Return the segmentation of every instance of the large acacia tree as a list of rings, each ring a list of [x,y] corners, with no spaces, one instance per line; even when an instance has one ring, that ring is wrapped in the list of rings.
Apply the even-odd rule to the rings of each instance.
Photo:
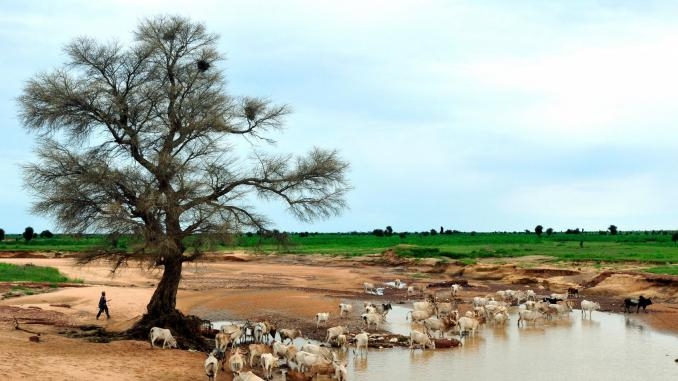
[[[162,268],[162,277],[147,307],[146,313],[136,328],[145,335],[148,326],[183,320],[176,308],[176,298],[183,263],[200,258],[204,238],[251,228],[265,231],[270,223],[252,205],[256,197],[281,200],[295,216],[305,221],[337,215],[345,206],[345,194],[349,187],[345,174],[349,166],[334,150],[312,149],[304,156],[268,154],[258,148],[272,142],[270,133],[281,128],[289,107],[258,98],[229,96],[226,92],[224,76],[217,66],[222,59],[216,48],[217,36],[207,32],[204,25],[181,17],[157,17],[140,22],[129,47],[115,42],[99,42],[87,37],[78,38],[65,46],[68,62],[60,69],[36,75],[28,81],[18,101],[20,121],[37,139],[37,160],[25,166],[25,184],[34,197],[33,211],[54,218],[62,231],[138,234],[144,243],[133,250],[102,250],[87,258],[113,258],[115,268],[131,259],[142,260]],[[235,143],[247,144],[252,154],[242,158],[236,154]]]

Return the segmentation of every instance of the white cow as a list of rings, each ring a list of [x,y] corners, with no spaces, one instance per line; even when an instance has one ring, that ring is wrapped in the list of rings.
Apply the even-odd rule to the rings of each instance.
[[[346,335],[345,334],[341,334],[337,336],[337,344],[342,350],[343,351],[347,351],[348,349],[348,339]]]
[[[321,322],[324,324],[326,324],[329,319],[330,313],[328,312],[320,312],[322,313],[317,313],[315,317],[316,323],[316,327],[318,328]]]
[[[363,349],[366,357],[368,352],[369,334],[368,333],[363,331],[355,336],[356,349],[357,353],[358,351],[362,357]]]
[[[277,357],[270,353],[265,353],[261,355],[260,364],[263,370],[265,378],[270,380],[272,378],[273,370],[274,368],[278,367],[278,357]]]
[[[384,316],[378,313],[374,312],[369,312],[371,313],[366,313],[361,315],[361,317],[366,324],[368,331],[373,324],[378,331],[380,324],[384,322]]]
[[[479,321],[473,317],[464,316],[459,318],[457,325],[459,329],[459,334],[461,335],[465,332],[469,332],[470,335],[473,336],[477,330],[479,326]]]
[[[152,327],[149,333],[149,337],[152,348],[155,348],[155,341],[159,339],[163,340],[163,344],[162,348],[164,349],[166,346],[170,348],[177,348],[177,342],[173,337],[170,330],[162,328],[156,327]]]
[[[428,318],[433,314],[427,311],[418,311],[414,310],[416,311],[409,311],[406,315],[406,320],[408,320],[408,314],[413,322],[418,321],[422,321]]]
[[[432,336],[432,331],[438,331],[440,334],[440,338],[444,337],[444,334],[449,331],[456,327],[456,321],[451,319],[447,317],[440,319],[433,317],[423,320],[423,324],[426,330],[426,333]]]
[[[327,329],[326,342],[331,343],[331,341],[335,339],[340,335],[349,333],[349,331],[347,327],[341,326],[336,326]]]
[[[216,357],[215,358],[214,353],[209,353],[204,363],[204,369],[209,381],[215,381],[217,376],[218,365],[218,361]]]
[[[435,349],[435,342],[431,340],[429,336],[424,333],[417,331],[411,331],[410,335],[410,339],[409,343],[410,349],[414,349],[415,344],[423,349],[429,348],[431,349]]]
[[[460,291],[461,291],[463,287],[461,285],[457,284],[454,284],[451,286],[452,296],[457,296]]]
[[[422,301],[424,302],[413,302],[413,310],[416,311],[426,311],[428,312],[432,315],[435,311],[435,306],[434,304],[427,301]]]
[[[298,351],[295,356],[295,362],[298,366],[299,370],[303,372],[313,367],[322,366],[329,366],[332,361],[328,359],[321,355],[307,352],[303,351]]]
[[[375,288],[375,287],[373,283],[365,282],[364,281],[363,285],[365,293],[370,293],[374,292]]]
[[[537,320],[544,320],[546,315],[538,311],[524,310],[522,310],[518,312],[519,317],[518,322],[518,326],[520,326],[521,321],[524,322],[526,321],[531,322],[536,325]],[[525,323],[522,324],[525,325]]]
[[[593,317],[592,316],[592,311],[595,310],[600,310],[600,304],[596,302],[586,300],[582,300],[581,303],[581,307],[582,317],[585,317],[587,310],[589,313],[589,318]]]
[[[344,315],[348,317],[352,311],[353,307],[351,304],[341,303],[339,304],[340,312],[340,317],[344,317]]]
[[[535,301],[536,299],[536,295],[535,291],[534,291],[530,289],[526,290],[526,299],[528,300]]]
[[[497,312],[492,315],[492,320],[495,324],[500,326],[504,326],[506,321],[509,320],[509,316],[508,312],[504,311],[499,311],[501,312]]]
[[[573,310],[572,309],[571,302],[567,301],[565,302],[560,302],[557,304],[549,304],[548,313],[549,316],[555,315],[559,318],[565,315],[566,315]]]
[[[308,342],[308,343],[303,344],[301,347],[301,351],[319,355],[328,360],[332,358],[332,353],[330,349],[326,347],[323,347],[319,345]]]
[[[280,357],[285,357],[285,355],[288,349],[288,346],[278,341],[274,341],[272,344],[272,353],[277,356]]]
[[[338,381],[347,381],[347,368],[346,370],[347,363],[345,362],[339,362],[335,360],[332,364],[334,368],[335,373],[334,374],[334,378]]]

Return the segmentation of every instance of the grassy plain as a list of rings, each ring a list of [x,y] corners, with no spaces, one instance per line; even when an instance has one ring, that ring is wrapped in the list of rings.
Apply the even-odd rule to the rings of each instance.
[[[45,267],[30,265],[17,265],[4,263],[0,263],[0,281],[9,281],[38,282],[55,283],[53,284],[69,282],[83,282],[79,280],[70,280],[59,272],[56,268],[50,267]]]
[[[238,235],[228,242],[218,242],[203,249],[211,251],[227,251],[240,250],[263,253],[324,254],[328,255],[357,256],[378,253],[391,249],[400,256],[420,258],[433,257],[444,257],[470,264],[480,258],[507,258],[534,255],[550,256],[562,261],[585,262],[632,262],[647,265],[648,271],[656,273],[678,275],[678,246],[672,240],[672,232],[665,231],[643,232],[624,232],[616,235],[602,234],[597,232],[573,234],[555,233],[549,236],[544,234],[540,237],[533,233],[456,233],[450,234],[408,233],[401,237],[397,234],[379,237],[368,233],[316,233],[304,234],[292,233],[281,239],[266,238],[253,234]],[[52,238],[38,238],[26,243],[17,237],[9,237],[0,244],[0,251],[69,251],[74,252],[90,250],[111,245],[103,236],[95,235],[78,236],[66,235],[56,235]],[[134,243],[128,236],[117,240],[117,248],[133,247]]]

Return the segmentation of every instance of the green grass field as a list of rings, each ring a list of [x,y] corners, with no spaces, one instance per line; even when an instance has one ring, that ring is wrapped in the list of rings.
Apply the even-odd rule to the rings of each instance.
[[[27,264],[28,265],[19,265],[0,263],[0,281],[15,281],[38,282],[55,283],[53,284],[70,282],[81,283],[81,280],[71,280],[61,274],[57,269],[50,267],[44,267]]]
[[[479,233],[429,234],[409,233],[402,237],[397,235],[378,237],[368,233],[350,233],[290,234],[282,241],[251,234],[236,235],[230,242],[217,243],[202,249],[212,251],[225,251],[242,250],[263,253],[324,254],[328,255],[357,256],[379,253],[391,248],[400,256],[420,258],[431,257],[444,257],[470,264],[480,258],[507,258],[534,255],[550,256],[562,261],[619,262],[631,262],[647,265],[648,271],[664,274],[677,274],[678,256],[678,246],[672,240],[672,232],[626,232],[615,235],[592,233],[569,234],[555,233],[549,236],[545,234],[540,237],[533,233]],[[78,236],[57,235],[49,239],[38,238],[27,243],[17,237],[9,237],[0,243],[0,251],[84,251],[111,245],[102,236],[94,235]],[[124,237],[118,240],[117,248],[133,247],[132,238]]]

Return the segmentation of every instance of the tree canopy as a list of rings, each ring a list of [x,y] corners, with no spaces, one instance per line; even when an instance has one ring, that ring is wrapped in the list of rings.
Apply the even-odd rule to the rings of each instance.
[[[336,151],[313,147],[303,156],[267,153],[261,148],[273,142],[271,133],[281,129],[289,108],[258,97],[235,97],[226,93],[224,73],[218,68],[223,56],[216,50],[217,36],[208,32],[204,25],[179,16],[161,16],[141,21],[134,33],[134,40],[128,47],[116,42],[100,42],[88,37],[76,38],[64,47],[69,61],[61,68],[36,75],[28,81],[19,98],[19,117],[25,128],[37,137],[37,161],[25,165],[25,184],[35,199],[32,210],[36,213],[53,217],[61,231],[138,234],[145,244],[130,251],[108,250],[91,257],[115,258],[118,265],[130,259],[148,260],[152,264],[163,266],[163,276],[148,306],[147,316],[157,319],[163,314],[174,313],[182,263],[200,257],[202,240],[193,240],[195,247],[189,247],[188,237],[207,237],[241,231],[247,228],[267,230],[271,222],[252,205],[253,195],[266,200],[279,200],[298,218],[308,221],[337,215],[346,207],[345,196],[350,187],[346,175],[349,166]],[[238,143],[247,144],[252,154],[241,158],[235,148]]]

